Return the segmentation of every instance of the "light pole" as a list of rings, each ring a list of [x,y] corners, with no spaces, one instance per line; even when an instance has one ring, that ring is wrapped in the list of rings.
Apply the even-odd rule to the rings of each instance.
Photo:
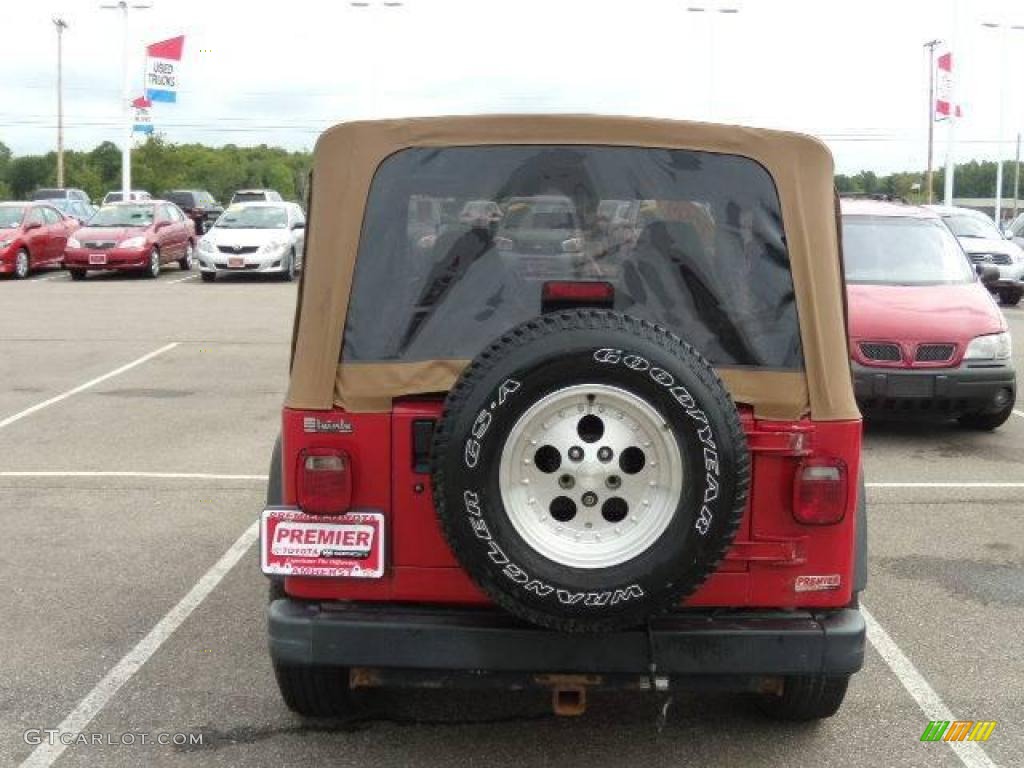
[[[943,41],[936,39],[925,42],[924,47],[928,49],[929,65],[929,71],[928,88],[929,92],[928,103],[928,136],[926,182],[926,200],[930,205],[933,201],[933,161],[934,139],[935,103],[934,72],[935,68],[934,57],[934,50]]]
[[[64,161],[63,128],[62,83],[62,36],[64,31],[69,26],[63,18],[56,17],[52,20],[57,32],[57,188],[64,188]]]
[[[124,132],[122,142],[122,201],[128,201],[131,187],[131,150],[132,132],[130,84],[129,71],[129,10],[144,10],[152,7],[151,3],[129,3],[125,0],[120,0],[116,3],[99,5],[101,9],[116,10],[121,11],[122,19],[122,84],[121,105],[122,123]]]
[[[352,8],[372,11],[381,8],[396,9],[404,6],[403,0],[350,0],[349,5]],[[379,119],[378,108],[378,69],[375,58],[370,60],[369,71],[371,94],[371,117]],[[375,14],[371,14],[371,18],[375,18]],[[372,35],[376,39],[378,35]]]
[[[709,121],[713,120],[715,103],[714,98],[715,88],[716,54],[716,34],[717,18],[721,15],[734,15],[740,13],[740,8],[733,6],[689,6],[685,9],[688,13],[701,14],[707,13],[711,14],[709,18],[708,38],[709,42],[708,95],[707,108]]]
[[[992,22],[983,22],[982,26],[989,29],[999,30],[1000,35],[999,56],[999,104],[998,131],[996,146],[996,186],[994,218],[997,227],[1002,231],[1003,145],[1003,139],[1005,127],[1006,75],[1006,63],[1007,31],[1011,29],[1019,31],[1024,30],[1024,26]]]

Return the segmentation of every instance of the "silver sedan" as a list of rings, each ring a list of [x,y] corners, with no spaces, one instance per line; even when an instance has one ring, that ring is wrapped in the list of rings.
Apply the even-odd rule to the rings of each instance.
[[[273,274],[286,281],[293,280],[297,271],[301,269],[305,223],[304,214],[298,204],[279,202],[255,202],[229,206],[200,240],[197,253],[202,279],[207,282],[213,282],[218,274],[239,273]]]

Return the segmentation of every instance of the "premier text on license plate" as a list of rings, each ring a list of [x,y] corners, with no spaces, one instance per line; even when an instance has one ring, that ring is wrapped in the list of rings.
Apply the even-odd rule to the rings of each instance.
[[[261,521],[261,564],[264,574],[278,575],[362,578],[380,578],[384,571],[384,518],[380,512],[355,512],[340,516],[327,517],[307,515],[296,509],[265,509]]]

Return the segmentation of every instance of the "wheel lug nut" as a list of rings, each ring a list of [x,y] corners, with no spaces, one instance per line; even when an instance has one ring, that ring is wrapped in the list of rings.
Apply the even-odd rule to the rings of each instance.
[[[611,460],[613,456],[613,452],[611,448],[606,446],[604,446],[599,449],[597,454],[598,458],[601,462],[607,463]]]
[[[575,484],[574,476],[568,474],[564,474],[560,476],[558,481],[561,488],[568,490],[573,488]]]
[[[584,506],[591,507],[595,506],[598,502],[598,498],[597,494],[591,491],[587,491],[589,492],[584,493],[581,499]]]
[[[573,446],[568,449],[568,455],[570,460],[578,462],[582,460],[584,456],[583,449],[578,446]]]
[[[608,488],[613,490],[618,489],[621,485],[622,481],[620,476],[616,475],[609,475],[606,480],[606,484]]]

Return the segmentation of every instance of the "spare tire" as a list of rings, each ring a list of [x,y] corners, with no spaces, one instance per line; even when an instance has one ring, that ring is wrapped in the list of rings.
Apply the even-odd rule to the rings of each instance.
[[[593,308],[547,314],[517,327],[490,345],[465,371],[449,395],[433,443],[433,491],[441,525],[454,554],[478,585],[499,605],[529,622],[564,631],[596,631],[636,626],[693,592],[715,568],[732,540],[743,514],[749,485],[749,456],[736,406],[708,362],[689,345],[665,329],[627,315]]]

